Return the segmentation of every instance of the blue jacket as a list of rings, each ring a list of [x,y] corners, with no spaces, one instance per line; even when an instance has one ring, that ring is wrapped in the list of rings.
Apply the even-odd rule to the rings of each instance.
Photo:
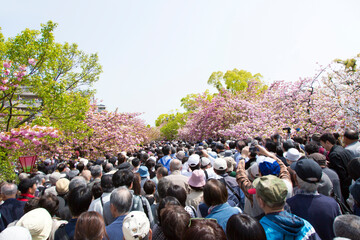
[[[167,168],[168,171],[170,171],[170,163],[172,159],[169,155],[167,155],[163,157],[159,160],[159,164],[160,163],[166,168]]]
[[[205,217],[208,218],[216,219],[219,225],[223,228],[224,232],[226,232],[226,227],[228,219],[233,215],[240,213],[242,213],[241,212],[240,208],[231,207],[227,202],[226,203],[219,205],[213,208],[210,213]]]
[[[110,240],[124,239],[123,238],[123,233],[122,229],[123,221],[126,216],[127,215],[123,215],[118,217],[111,223],[111,224],[106,227],[106,231],[108,235],[109,239]]]
[[[280,239],[287,240],[321,240],[315,231],[315,230],[311,224],[305,220],[297,216],[292,214],[285,211],[280,212],[268,214],[263,217],[260,222],[264,229],[266,234],[267,240],[276,240]]]
[[[24,215],[23,210],[26,202],[18,201],[18,200],[14,198],[10,198],[10,199],[5,200],[3,204],[1,205],[0,206],[0,232],[2,231],[6,228],[8,224],[16,220],[18,220]]]

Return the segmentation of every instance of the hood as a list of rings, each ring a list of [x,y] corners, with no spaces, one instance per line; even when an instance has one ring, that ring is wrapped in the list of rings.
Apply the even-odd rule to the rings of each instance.
[[[285,211],[281,211],[283,212],[269,214],[265,216],[275,225],[274,228],[278,228],[277,229],[282,232],[285,232],[290,235],[298,235],[301,231],[305,224],[303,220],[299,217],[295,215],[289,213]]]

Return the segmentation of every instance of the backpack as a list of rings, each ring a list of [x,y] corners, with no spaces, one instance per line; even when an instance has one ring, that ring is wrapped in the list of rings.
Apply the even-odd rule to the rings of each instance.
[[[238,192],[233,189],[225,180],[226,179],[222,178],[218,180],[223,183],[226,187],[228,191],[228,202],[230,206],[235,207],[240,207],[238,208],[243,209],[244,208],[242,199],[241,198]]]

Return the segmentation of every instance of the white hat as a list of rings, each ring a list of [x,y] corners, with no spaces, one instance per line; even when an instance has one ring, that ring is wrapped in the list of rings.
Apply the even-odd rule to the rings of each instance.
[[[123,235],[125,240],[142,239],[146,236],[148,235],[150,228],[150,224],[149,220],[144,212],[140,211],[132,211],[124,218],[123,223],[122,229],[123,231]]]
[[[21,240],[31,240],[32,238],[30,233],[29,230],[23,227],[17,226],[12,226],[4,229],[0,234],[0,240],[8,240],[12,239]]]
[[[79,161],[80,162],[81,162],[86,166],[88,164],[88,160],[84,158],[80,158]]]
[[[210,160],[208,158],[204,157],[202,157],[201,160],[201,166],[204,167],[210,164]]]
[[[290,148],[288,151],[283,154],[284,158],[290,161],[295,162],[300,159],[301,156],[298,150],[294,148]]]
[[[31,235],[33,240],[46,240],[49,236],[51,232],[52,226],[52,219],[48,211],[43,208],[37,208],[35,209],[30,211],[21,217],[19,221],[15,225],[18,226],[24,227],[28,229]]]
[[[188,160],[188,164],[190,167],[194,167],[199,164],[200,160],[200,156],[196,154],[192,154],[189,158]]]
[[[214,165],[214,169],[217,170],[227,170],[227,163],[225,159],[223,158],[217,158],[216,160],[215,158]]]

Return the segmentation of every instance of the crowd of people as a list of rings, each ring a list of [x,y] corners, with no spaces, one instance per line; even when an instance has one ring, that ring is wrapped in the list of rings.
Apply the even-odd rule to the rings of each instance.
[[[47,159],[37,163],[37,171],[31,174],[19,173],[19,182],[1,182],[0,206],[0,239],[38,239],[63,240],[67,239],[86,240],[116,239],[171,240],[222,240],[323,239],[360,239],[360,152],[359,131],[348,129],[343,135],[327,133],[315,134],[308,138],[297,137],[283,139],[278,133],[270,137],[238,140],[208,139],[194,143],[179,141],[161,141],[142,146],[137,152],[120,152],[115,156],[106,155],[97,159],[78,157],[69,160]]]

